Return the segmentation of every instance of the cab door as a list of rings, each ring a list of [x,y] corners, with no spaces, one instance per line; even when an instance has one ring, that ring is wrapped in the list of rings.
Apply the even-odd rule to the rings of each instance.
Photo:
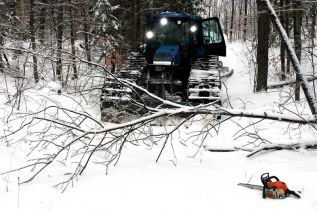
[[[219,21],[219,19],[215,17],[212,18],[204,19],[203,19],[201,23],[200,42],[201,40],[202,46],[206,52],[206,54],[211,55],[226,56],[226,45],[225,41]]]

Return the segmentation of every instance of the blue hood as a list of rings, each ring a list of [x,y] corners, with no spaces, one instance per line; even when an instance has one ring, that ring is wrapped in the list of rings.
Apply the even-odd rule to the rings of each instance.
[[[161,45],[156,51],[154,55],[153,62],[154,65],[175,65],[179,64],[180,57],[179,54],[179,45]]]

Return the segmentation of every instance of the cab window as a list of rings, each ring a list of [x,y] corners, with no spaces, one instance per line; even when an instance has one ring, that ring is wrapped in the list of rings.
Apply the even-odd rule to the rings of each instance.
[[[220,43],[223,41],[221,33],[220,28],[217,21],[215,20],[210,20],[208,21],[204,21],[202,24],[203,39],[203,43],[206,44]]]

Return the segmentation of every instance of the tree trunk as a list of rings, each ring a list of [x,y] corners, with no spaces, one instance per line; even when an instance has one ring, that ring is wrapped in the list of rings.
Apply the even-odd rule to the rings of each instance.
[[[284,6],[286,11],[285,12],[285,30],[287,34],[288,38],[290,34],[290,20],[289,22],[290,18],[290,12],[287,11],[290,10],[291,10],[290,1],[291,0],[285,0],[285,4]],[[285,72],[288,74],[290,74],[291,62],[291,60],[289,54],[287,53],[286,70]]]
[[[0,72],[3,73],[4,71],[4,62],[2,56],[3,53],[1,49],[3,47],[4,43],[4,41],[2,33],[0,31]]]
[[[89,29],[89,25],[88,21],[89,17],[88,16],[88,12],[86,8],[84,10],[85,19],[84,22],[84,37],[85,47],[86,55],[88,63],[88,66],[91,66],[90,61],[91,63],[91,55],[90,48]]]
[[[283,41],[281,41],[280,51],[281,63],[281,75],[280,80],[283,81],[285,80],[286,76],[285,58],[285,56],[286,49],[285,45]],[[282,11],[280,13],[280,19],[281,23],[285,29],[285,14],[283,10],[285,4],[284,0],[280,0],[280,5],[279,5]]]
[[[257,63],[256,88],[256,92],[262,91],[266,91],[267,89],[268,66],[268,57],[269,43],[270,25],[269,16],[267,12],[266,11],[266,7],[265,3],[261,0],[257,0],[258,22],[258,27],[257,34],[258,38],[257,57]]]
[[[39,81],[39,77],[37,67],[37,58],[35,54],[36,50],[35,34],[35,30],[34,21],[35,23],[34,17],[35,9],[34,0],[30,0],[30,18],[29,23],[31,38],[31,43],[33,54],[33,74],[35,82],[38,83]]]
[[[140,43],[141,39],[141,35],[142,36],[145,34],[141,32],[141,13],[140,15],[141,9],[141,4],[140,0],[136,0],[137,5],[136,6],[136,33],[137,31],[136,37],[136,41],[137,47],[136,45],[137,49],[136,50],[140,49],[139,48]]]
[[[20,15],[21,21],[23,24],[27,24],[26,16],[25,11],[25,0],[20,0]]]
[[[243,40],[246,41],[247,39],[247,26],[248,16],[247,18],[248,14],[248,0],[245,0],[244,5],[244,23],[243,36]]]
[[[300,63],[301,61],[301,55],[302,45],[301,36],[302,18],[302,5],[300,0],[295,0],[295,4],[294,9],[295,9],[294,14],[294,35],[295,53]],[[298,74],[296,74],[295,94],[295,100],[298,101],[300,100],[300,79]]]
[[[239,5],[239,9],[238,24],[238,28],[239,30],[236,30],[237,36],[236,35],[237,39],[241,39],[241,36],[243,31],[240,30],[241,29],[242,21],[242,10],[243,10],[242,6],[242,2],[240,2]]]
[[[224,31],[227,36],[228,34],[228,9],[225,7],[224,11],[225,9],[224,13],[225,11],[224,20]]]
[[[72,54],[71,58],[72,62],[73,76],[74,79],[78,79],[78,75],[76,63],[76,55],[75,42],[76,38],[75,27],[73,13],[73,9],[71,6],[69,7],[70,23],[70,32],[71,50]],[[70,5],[73,5],[72,4],[72,0],[69,0]]]
[[[316,6],[317,5],[313,4],[311,6],[311,15],[312,19],[311,32],[311,37],[312,39],[316,38]]]
[[[45,33],[46,18],[47,4],[47,0],[41,0],[40,10],[39,15],[39,37],[42,44],[44,43]]]
[[[57,59],[56,74],[57,78],[61,83],[63,87],[62,70],[62,57],[63,31],[63,21],[64,17],[63,6],[60,6],[59,4],[58,9],[59,7],[57,18]],[[61,3],[62,3],[62,1],[58,1]]]
[[[235,10],[234,7],[235,3],[234,5],[235,0],[232,0],[232,6],[231,21],[230,30],[230,34],[229,38],[231,42],[233,39],[233,31],[234,17]]]
[[[131,4],[132,10],[132,15],[131,13],[132,19],[132,40],[131,38],[132,42],[132,47],[135,52],[137,44],[136,42],[137,38],[137,0],[135,0],[131,1],[132,5]]]

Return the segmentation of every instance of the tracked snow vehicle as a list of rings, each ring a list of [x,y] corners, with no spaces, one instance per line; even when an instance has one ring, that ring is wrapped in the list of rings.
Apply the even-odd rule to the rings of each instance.
[[[142,53],[133,53],[127,58],[125,66],[116,72],[116,76],[133,82],[161,98],[175,102],[195,104],[208,103],[210,102],[221,103],[220,92],[221,88],[220,73],[225,69],[219,60],[219,56],[226,56],[226,47],[225,40],[217,17],[203,19],[202,17],[189,15],[181,13],[167,12],[163,12],[158,14],[148,17],[144,48]],[[112,107],[128,106],[124,110],[129,109],[136,112],[135,107],[131,107],[131,103],[137,101],[141,95],[142,101],[154,106],[158,103],[154,100],[147,97],[140,92],[137,98],[131,89],[124,86],[114,79],[106,78],[101,97],[101,109]]]

